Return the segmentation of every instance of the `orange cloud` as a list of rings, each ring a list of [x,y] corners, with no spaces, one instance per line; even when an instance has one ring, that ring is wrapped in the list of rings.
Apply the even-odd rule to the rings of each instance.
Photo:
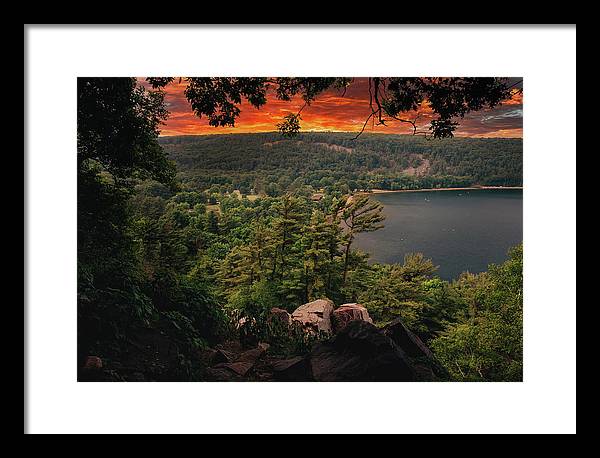
[[[257,109],[243,101],[240,107],[241,113],[234,127],[213,127],[208,125],[208,120],[194,115],[184,94],[186,83],[182,78],[165,87],[165,102],[171,114],[160,132],[162,136],[209,134],[263,132],[276,130],[276,125],[283,120],[285,115],[298,112],[304,103],[298,96],[290,101],[282,101],[269,94],[265,105]],[[308,106],[303,109],[301,115],[301,126],[303,131],[339,131],[358,132],[363,126],[370,112],[367,78],[356,78],[343,96],[341,90],[331,89],[322,94]],[[512,98],[496,108],[470,114],[461,120],[456,135],[471,137],[522,137],[522,93],[515,93]],[[411,124],[394,121],[388,122],[386,126],[377,125],[372,120],[364,131],[384,133],[413,133]],[[432,118],[432,111],[425,105],[419,110],[418,127],[426,131]],[[407,119],[414,119],[416,113],[407,113]],[[144,78],[137,79],[144,84]]]

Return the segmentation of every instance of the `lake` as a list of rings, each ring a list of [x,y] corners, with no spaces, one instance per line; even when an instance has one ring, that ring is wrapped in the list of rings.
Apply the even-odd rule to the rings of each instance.
[[[384,205],[385,227],[375,232],[359,234],[356,243],[357,247],[370,254],[373,261],[385,263],[402,263],[406,253],[421,252],[439,266],[437,273],[441,278],[448,280],[456,278],[465,270],[475,273],[485,271],[490,263],[500,263],[507,259],[507,249],[522,242],[523,226],[523,207],[522,190],[462,190],[375,194],[372,196]]]

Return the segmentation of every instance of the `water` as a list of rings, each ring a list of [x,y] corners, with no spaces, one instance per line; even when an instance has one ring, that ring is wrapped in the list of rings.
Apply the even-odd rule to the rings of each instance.
[[[386,263],[402,263],[406,253],[421,252],[439,266],[437,273],[441,278],[448,280],[457,278],[463,270],[475,273],[485,271],[490,263],[500,263],[507,259],[507,250],[522,241],[523,219],[522,190],[471,190],[467,191],[444,191],[377,194],[373,196],[384,205],[385,227],[376,232],[359,234],[355,246],[371,254],[371,260]]]

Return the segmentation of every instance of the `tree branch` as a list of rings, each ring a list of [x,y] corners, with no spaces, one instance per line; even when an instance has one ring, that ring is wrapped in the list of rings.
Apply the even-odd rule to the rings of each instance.
[[[368,122],[370,119],[374,114],[374,112],[371,112],[365,121],[365,122],[361,130],[360,131],[352,140],[356,140],[364,131]]]

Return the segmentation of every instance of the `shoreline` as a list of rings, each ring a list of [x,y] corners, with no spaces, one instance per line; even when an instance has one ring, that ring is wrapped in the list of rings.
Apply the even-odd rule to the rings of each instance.
[[[363,193],[370,194],[402,193],[421,192],[449,191],[457,191],[480,190],[523,190],[523,186],[479,186],[475,187],[463,187],[441,188],[434,188],[412,189],[395,190],[373,189],[370,191],[366,191]]]

